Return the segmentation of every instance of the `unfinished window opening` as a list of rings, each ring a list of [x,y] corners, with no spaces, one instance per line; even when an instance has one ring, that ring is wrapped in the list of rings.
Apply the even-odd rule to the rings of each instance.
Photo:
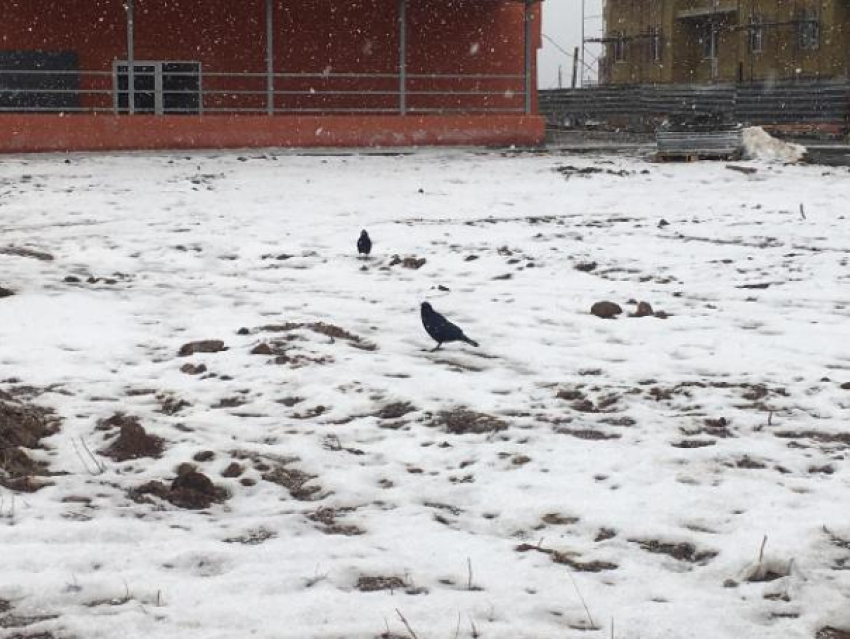
[[[650,40],[651,58],[654,63],[661,63],[663,52],[663,40],[660,27],[655,27],[652,31]]]
[[[764,20],[762,16],[758,14],[752,16],[749,26],[748,33],[748,47],[750,53],[762,53],[764,50],[764,34],[765,36]]]
[[[803,9],[798,16],[797,31],[798,47],[803,50],[815,50],[819,48],[820,42],[820,26],[819,17],[815,9]]]
[[[703,51],[703,58],[706,60],[716,60],[718,56],[719,32],[716,26],[712,23],[707,23],[703,29],[703,34],[700,40]]]
[[[175,61],[138,61],[133,65],[134,73],[133,112],[139,114],[163,115],[186,114],[200,114],[202,110],[201,81],[201,64],[197,62]],[[118,61],[114,66],[115,107],[117,112],[124,114],[129,113],[129,78],[127,61]]]
[[[625,39],[622,33],[615,35],[615,38],[613,42],[613,56],[614,62],[625,62]]]

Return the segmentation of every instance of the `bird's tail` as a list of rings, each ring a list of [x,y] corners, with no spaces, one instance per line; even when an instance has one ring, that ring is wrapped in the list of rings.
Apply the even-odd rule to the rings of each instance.
[[[475,341],[465,336],[464,337],[464,341],[474,347],[479,347],[479,344]]]

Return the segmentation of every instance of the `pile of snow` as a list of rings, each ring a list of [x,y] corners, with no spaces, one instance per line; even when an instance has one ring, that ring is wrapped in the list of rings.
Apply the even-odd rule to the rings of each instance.
[[[748,127],[743,130],[743,136],[744,154],[747,159],[755,159],[788,163],[795,163],[800,161],[806,152],[806,148],[801,145],[785,142],[773,137],[760,127]]]

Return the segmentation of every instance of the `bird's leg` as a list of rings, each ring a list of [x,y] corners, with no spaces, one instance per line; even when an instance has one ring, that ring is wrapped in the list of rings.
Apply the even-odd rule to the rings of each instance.
[[[442,344],[442,342],[439,342],[435,348],[430,351],[433,352],[434,352],[440,349]]]

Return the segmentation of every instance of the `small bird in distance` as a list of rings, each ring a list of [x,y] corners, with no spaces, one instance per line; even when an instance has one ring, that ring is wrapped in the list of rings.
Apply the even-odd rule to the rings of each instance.
[[[366,230],[362,230],[357,243],[357,249],[359,254],[368,256],[371,252],[372,248],[372,242]]]

